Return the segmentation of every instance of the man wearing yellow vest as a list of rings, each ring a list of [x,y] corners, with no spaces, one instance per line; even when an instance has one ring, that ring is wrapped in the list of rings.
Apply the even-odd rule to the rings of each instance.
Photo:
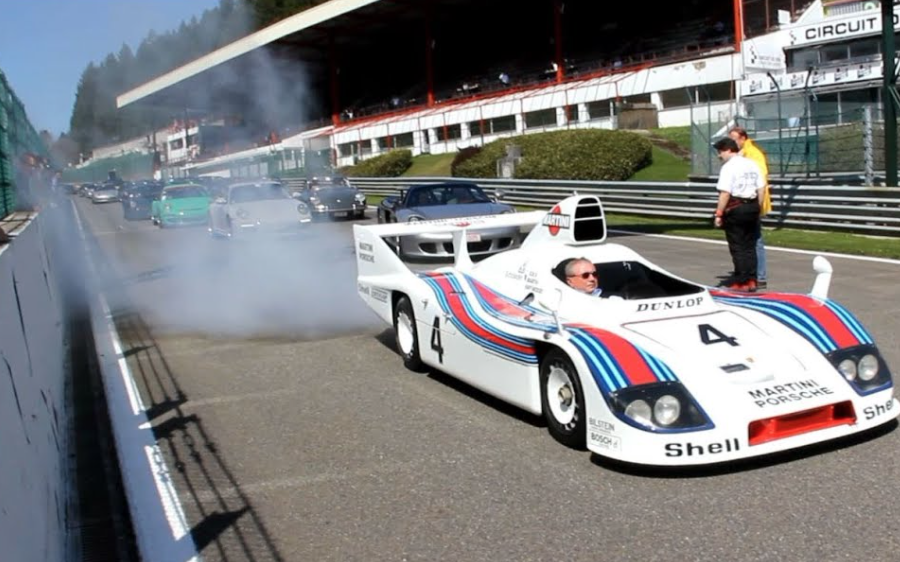
[[[768,168],[766,155],[749,137],[745,129],[735,126],[729,132],[729,136],[737,143],[740,150],[740,154],[756,163],[759,168],[766,183],[764,195],[760,207],[760,219],[772,210],[770,191],[768,180]],[[765,247],[762,235],[761,222],[758,222],[756,228],[757,277],[757,284],[759,289],[767,289],[767,273]]]

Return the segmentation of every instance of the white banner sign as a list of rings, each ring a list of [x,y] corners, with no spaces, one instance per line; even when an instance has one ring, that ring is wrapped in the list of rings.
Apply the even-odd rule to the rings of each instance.
[[[779,91],[799,90],[806,87],[815,88],[853,82],[876,80],[882,78],[883,68],[882,63],[870,63],[852,64],[821,70],[814,71],[811,75],[806,71],[776,75],[774,83],[767,75],[758,74],[752,75],[740,82],[740,91],[742,96],[769,94]]]
[[[812,44],[844,40],[859,36],[880,34],[882,27],[882,21],[880,9],[873,9],[846,17],[827,18],[816,23],[798,27],[789,31],[789,46],[795,47]],[[897,29],[900,23],[900,7],[895,6],[893,14],[894,28]]]
[[[742,51],[745,72],[754,72],[779,71],[784,70],[786,66],[784,49],[774,41],[754,40],[746,40],[743,45]]]

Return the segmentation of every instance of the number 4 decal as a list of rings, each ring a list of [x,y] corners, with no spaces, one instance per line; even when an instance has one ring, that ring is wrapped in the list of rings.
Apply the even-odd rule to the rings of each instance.
[[[728,336],[722,332],[708,324],[702,324],[698,326],[700,337],[703,343],[708,345],[725,342],[732,346],[738,346],[737,338]],[[710,336],[716,336],[714,338]]]
[[[433,324],[433,328],[431,336],[431,349],[438,353],[439,362],[443,364],[443,356],[444,350],[441,343],[440,322],[440,317],[435,316]]]

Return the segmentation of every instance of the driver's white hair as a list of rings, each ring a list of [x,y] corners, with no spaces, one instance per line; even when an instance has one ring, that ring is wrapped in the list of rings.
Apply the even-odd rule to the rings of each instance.
[[[593,264],[590,260],[584,257],[580,257],[582,258],[577,258],[572,260],[566,264],[565,269],[565,273],[566,277],[574,275],[574,271],[575,265],[581,262],[585,262],[589,264]]]

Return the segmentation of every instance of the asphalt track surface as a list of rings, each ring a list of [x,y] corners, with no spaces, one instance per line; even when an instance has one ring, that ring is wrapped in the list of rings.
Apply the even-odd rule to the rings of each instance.
[[[210,239],[203,228],[158,229],[147,222],[124,222],[119,204],[96,205],[79,198],[77,205],[100,250],[96,253],[129,362],[170,469],[197,546],[205,560],[374,561],[721,560],[750,561],[897,561],[900,549],[899,434],[894,425],[862,438],[723,469],[658,473],[615,464],[561,446],[550,437],[541,421],[438,373],[423,375],[406,371],[393,348],[392,333],[357,299],[350,222],[315,223],[307,236],[270,248]],[[846,305],[867,325],[893,369],[900,367],[898,303],[900,265],[831,258],[835,270],[831,296]],[[729,264],[725,246],[631,235],[617,239],[675,273],[710,284]],[[808,292],[813,280],[812,256],[769,251],[770,288]]]

